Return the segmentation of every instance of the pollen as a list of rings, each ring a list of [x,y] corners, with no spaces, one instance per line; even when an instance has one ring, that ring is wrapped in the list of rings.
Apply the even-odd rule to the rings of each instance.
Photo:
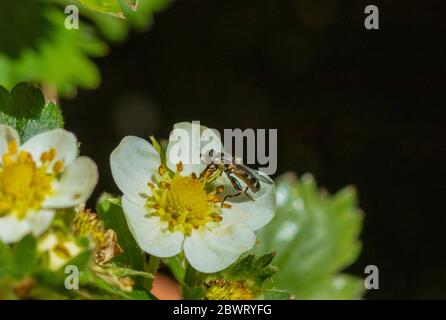
[[[62,172],[64,165],[62,161],[57,161],[53,166],[53,172],[56,174],[58,174]]]
[[[205,283],[206,298],[209,300],[250,300],[254,299],[252,292],[248,287],[244,281],[231,281],[225,280],[215,279]]]
[[[14,140],[12,140],[8,142],[8,152],[11,154],[16,154],[18,150],[18,146],[16,141]]]
[[[166,167],[164,165],[160,165],[158,169],[159,175],[162,176],[166,173]]]
[[[28,211],[32,211],[39,210],[43,202],[48,195],[52,194],[52,183],[55,177],[54,173],[47,173],[47,164],[54,159],[57,151],[53,149],[43,153],[40,158],[42,165],[38,166],[28,152],[18,150],[18,144],[14,141],[8,142],[8,151],[2,155],[3,164],[0,167],[0,217],[11,214],[15,215],[20,219],[25,217]],[[55,163],[54,169],[62,170],[62,164]]]
[[[176,172],[166,172],[160,177],[160,181],[148,184],[152,191],[152,195],[147,199],[146,206],[149,212],[149,216],[158,216],[162,221],[167,223],[168,230],[172,232],[180,231],[186,236],[190,236],[193,230],[196,229],[218,225],[222,220],[221,214],[222,210],[220,204],[222,200],[217,195],[216,190],[212,190],[211,182],[205,178],[199,178],[194,174],[184,176],[180,174],[183,170],[183,165],[179,162]]]

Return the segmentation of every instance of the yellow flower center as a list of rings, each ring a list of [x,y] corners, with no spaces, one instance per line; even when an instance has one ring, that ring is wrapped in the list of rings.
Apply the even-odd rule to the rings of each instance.
[[[218,279],[205,283],[206,293],[206,298],[210,300],[250,300],[254,299],[252,292],[246,285],[244,281],[235,281],[217,280]]]
[[[148,183],[152,191],[152,195],[147,201],[146,206],[149,210],[151,216],[158,216],[162,221],[167,222],[168,228],[170,232],[181,231],[184,235],[189,236],[193,230],[202,227],[216,225],[222,220],[221,214],[222,210],[221,199],[216,195],[224,190],[220,186],[213,191],[211,180],[207,177],[199,178],[194,174],[187,176],[181,176],[182,165],[180,162],[175,173],[168,172],[164,166],[159,167],[160,180],[156,184]]]
[[[23,151],[18,152],[18,147],[15,141],[8,142],[8,151],[2,155],[3,164],[0,168],[0,217],[10,214],[15,214],[19,219],[24,218],[29,210],[34,211],[40,209],[45,198],[52,193],[52,184],[53,180],[63,168],[63,162],[57,161],[53,166],[53,173],[49,174],[47,172],[48,165],[54,158],[56,154],[56,150],[52,149],[46,152],[41,155],[42,166],[37,166],[30,153]]]

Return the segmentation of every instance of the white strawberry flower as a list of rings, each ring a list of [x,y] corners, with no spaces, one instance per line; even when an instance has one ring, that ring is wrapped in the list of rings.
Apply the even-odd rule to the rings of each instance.
[[[81,253],[84,249],[77,243],[76,243],[75,239],[67,236],[63,236],[54,232],[49,232],[40,238],[37,245],[37,249],[38,253],[42,254],[44,253],[48,254],[48,259],[47,263],[50,270],[55,271],[59,269]]]
[[[89,157],[78,157],[78,143],[76,137],[71,133],[62,129],[57,129],[39,134],[31,138],[22,145],[16,130],[6,125],[0,125],[0,241],[7,243],[14,243],[19,241],[27,234],[38,236],[48,229],[55,215],[56,210],[75,207],[83,203],[88,199],[97,183],[98,177],[98,171],[96,165]]]
[[[274,184],[261,182],[261,189],[256,193],[251,195],[255,202],[243,195],[227,199],[222,206],[223,195],[238,193],[224,174],[215,180],[208,177],[199,177],[207,165],[200,162],[177,161],[171,154],[183,155],[195,152],[203,154],[210,150],[221,151],[223,147],[219,138],[214,134],[210,142],[203,142],[202,136],[205,132],[209,136],[210,129],[203,127],[193,131],[191,123],[179,123],[174,127],[166,153],[167,168],[162,164],[159,152],[146,140],[133,136],[127,136],[113,152],[110,159],[112,172],[115,182],[123,194],[122,205],[130,229],[140,248],[151,255],[162,258],[174,256],[183,251],[188,261],[196,270],[206,273],[217,272],[226,268],[237,260],[241,254],[252,248],[256,240],[255,231],[267,224],[273,217],[276,209]],[[176,129],[181,129],[191,137],[189,141],[175,139]]]

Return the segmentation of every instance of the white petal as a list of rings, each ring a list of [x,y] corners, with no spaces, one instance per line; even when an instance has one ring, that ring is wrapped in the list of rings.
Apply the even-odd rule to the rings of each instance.
[[[51,250],[55,247],[56,247],[59,241],[56,235],[56,233],[49,233],[43,237],[38,241],[37,248],[38,252],[46,252]]]
[[[30,232],[30,226],[27,220],[23,219],[19,220],[13,215],[8,215],[0,218],[0,241],[6,243],[6,244],[18,242],[26,235]]]
[[[41,211],[29,214],[27,218],[30,228],[31,233],[36,237],[40,236],[40,235],[48,229],[52,222],[55,214],[54,211],[50,210],[41,210]]]
[[[48,197],[45,201],[43,205],[44,208],[68,208],[73,207],[85,202],[89,198],[97,183],[98,179],[98,170],[96,165],[89,157],[80,157],[67,166],[62,174],[60,181],[54,185],[54,195]]]
[[[183,175],[188,175],[194,172],[199,175],[205,168],[207,166],[201,162],[201,156],[211,150],[219,152],[223,152],[223,146],[219,137],[214,130],[188,122],[176,123],[170,137],[166,155],[167,165],[171,170],[176,171],[176,164],[181,161],[184,167]]]
[[[184,251],[187,259],[192,266],[198,271],[206,273],[212,273],[220,271],[226,268],[237,260],[242,253],[252,248],[256,239],[254,232],[235,219],[227,219],[224,217],[220,226],[209,231],[203,228],[193,231],[190,237],[185,239],[184,246]]]
[[[243,218],[243,223],[253,231],[260,229],[271,221],[276,211],[276,199],[274,182],[267,176],[261,172],[257,172],[258,175],[262,175],[272,183],[266,183],[260,180],[260,190],[254,194],[251,190],[246,191],[255,201],[250,200],[249,198],[242,194],[236,197],[227,199],[226,202],[231,205],[231,208],[223,210],[226,215],[235,215]],[[225,194],[235,194],[239,192],[233,188],[227,177],[223,176],[218,179],[217,184],[222,184],[225,188]],[[243,190],[246,185],[242,183]]]
[[[21,146],[20,145],[20,141],[18,133],[12,127],[2,124],[0,126],[0,165],[2,162],[2,155],[6,153],[8,150],[8,143],[13,140],[17,142],[17,147]]]
[[[41,154],[48,151],[53,148],[56,150],[56,155],[52,162],[48,165],[50,169],[56,161],[62,161],[66,165],[70,164],[78,155],[78,145],[77,140],[74,134],[63,129],[56,129],[50,131],[44,132],[34,136],[24,143],[21,149],[30,152],[35,162],[39,165],[41,164],[40,159]]]
[[[139,247],[144,251],[152,255],[163,258],[177,255],[181,251],[184,235],[180,232],[171,232],[166,230],[166,224],[161,222],[159,218],[155,217],[146,217],[147,212],[144,207],[133,203],[124,196],[122,198],[122,206],[127,219],[128,225]]]
[[[145,203],[145,199],[150,195],[150,189],[147,184],[151,181],[156,174],[161,162],[159,154],[150,143],[143,139],[133,136],[126,136],[121,142],[115,150],[111,153],[110,160],[112,174],[116,184],[123,194],[134,202],[140,204]]]

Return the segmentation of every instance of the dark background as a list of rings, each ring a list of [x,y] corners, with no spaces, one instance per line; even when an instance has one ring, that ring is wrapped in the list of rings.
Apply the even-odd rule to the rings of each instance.
[[[76,100],[63,102],[68,129],[77,133],[82,144],[82,152],[91,156],[99,165],[101,177],[97,190],[117,191],[110,174],[107,157],[124,135],[131,134],[147,137],[151,134],[166,138],[173,124],[180,121],[200,120],[203,125],[218,128],[278,128],[278,174],[291,170],[301,174],[311,171],[321,185],[333,192],[348,184],[357,185],[361,206],[366,214],[362,238],[364,246],[360,259],[347,271],[362,276],[365,265],[376,264],[380,271],[380,290],[368,292],[366,298],[446,298],[445,207],[444,203],[445,149],[441,145],[445,136],[444,107],[446,26],[440,4],[429,7],[425,2],[304,0],[176,0],[170,8],[157,16],[152,30],[144,34],[133,34],[127,42],[113,47],[108,57],[97,60],[103,76],[103,85],[97,90],[80,92]],[[366,30],[363,25],[365,4],[376,4],[380,10],[380,30]]]

